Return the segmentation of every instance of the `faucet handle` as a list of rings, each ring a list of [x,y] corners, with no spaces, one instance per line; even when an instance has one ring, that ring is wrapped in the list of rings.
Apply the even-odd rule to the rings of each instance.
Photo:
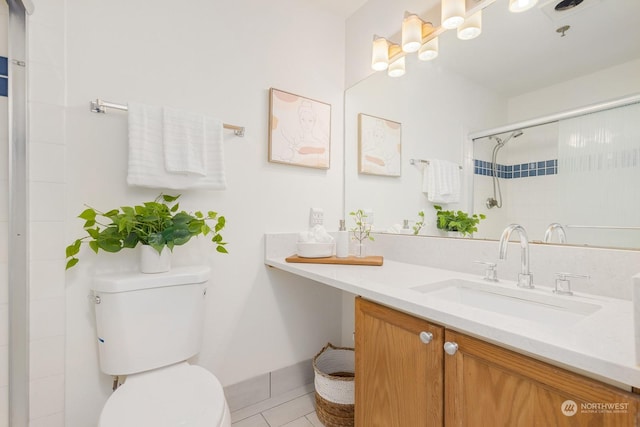
[[[569,273],[563,272],[554,273],[556,276],[554,293],[561,295],[573,295],[573,292],[571,290],[570,282],[569,278],[586,278],[588,279],[592,276],[584,274]]]
[[[497,264],[493,262],[479,261],[474,261],[474,263],[486,265],[485,275],[483,279],[487,281],[496,282],[498,281],[497,274]]]

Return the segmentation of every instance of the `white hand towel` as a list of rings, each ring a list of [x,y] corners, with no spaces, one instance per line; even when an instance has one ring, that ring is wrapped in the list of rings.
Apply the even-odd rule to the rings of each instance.
[[[129,122],[129,156],[127,181],[129,185],[153,188],[181,190],[186,189],[205,189],[222,190],[226,188],[226,176],[224,166],[223,125],[221,120],[212,118],[205,118],[204,142],[206,161],[206,176],[184,173],[174,173],[166,171],[163,141],[163,108],[154,106],[130,103],[128,108]]]
[[[203,176],[207,176],[207,159],[205,145],[205,119],[203,115],[173,108],[165,107],[163,113],[163,132],[164,164],[167,171],[177,173],[189,173]]]
[[[422,190],[427,193],[428,201],[436,203],[454,203],[459,202],[461,190],[460,168],[456,163],[440,160],[430,160],[428,165],[424,168],[423,177]]]
[[[129,185],[157,187],[152,184],[159,184],[161,189],[162,178],[166,175],[164,165],[162,124],[163,118],[162,107],[151,106],[135,103],[128,103],[128,124],[129,146],[128,171],[127,181]]]

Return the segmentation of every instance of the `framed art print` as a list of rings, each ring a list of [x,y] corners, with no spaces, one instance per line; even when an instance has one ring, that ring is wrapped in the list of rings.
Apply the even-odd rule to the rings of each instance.
[[[397,177],[401,176],[401,124],[393,121],[361,113],[358,116],[358,173]]]
[[[329,169],[330,162],[331,106],[325,103],[276,89],[270,88],[269,141],[269,162],[280,163],[322,169]]]

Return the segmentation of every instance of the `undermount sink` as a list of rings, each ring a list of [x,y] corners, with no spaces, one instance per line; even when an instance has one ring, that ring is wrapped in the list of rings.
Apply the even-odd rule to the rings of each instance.
[[[560,326],[576,323],[599,310],[601,305],[564,298],[552,294],[546,295],[529,290],[515,288],[513,289],[460,279],[452,279],[411,288],[431,297],[487,311],[519,318],[542,324],[548,324]]]

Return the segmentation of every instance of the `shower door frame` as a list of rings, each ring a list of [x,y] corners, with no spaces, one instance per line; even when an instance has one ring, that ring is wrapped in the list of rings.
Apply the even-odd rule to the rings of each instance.
[[[28,202],[27,137],[28,128],[27,91],[27,13],[33,12],[33,5],[30,0],[6,0],[9,8],[8,28],[9,80],[8,114],[9,134],[9,182],[8,209],[9,213],[8,236],[8,270],[9,304],[9,424],[13,427],[27,427],[29,423],[29,292],[28,269],[29,265],[28,238],[28,223],[29,219]]]

